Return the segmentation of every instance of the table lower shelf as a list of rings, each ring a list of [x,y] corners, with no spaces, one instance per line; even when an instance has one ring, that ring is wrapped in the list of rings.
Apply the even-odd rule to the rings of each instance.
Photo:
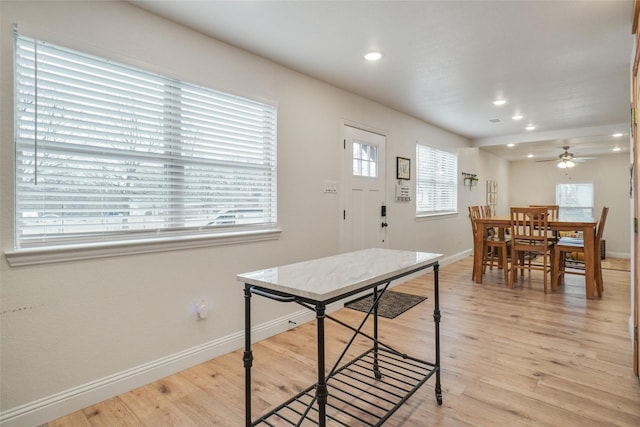
[[[418,389],[433,375],[440,369],[435,364],[405,356],[380,347],[377,351],[372,348],[340,368],[326,380],[329,393],[326,408],[328,426],[380,426]],[[315,384],[253,422],[252,426],[319,426],[317,403],[315,399]],[[442,404],[442,397],[439,390],[435,390],[438,404]]]

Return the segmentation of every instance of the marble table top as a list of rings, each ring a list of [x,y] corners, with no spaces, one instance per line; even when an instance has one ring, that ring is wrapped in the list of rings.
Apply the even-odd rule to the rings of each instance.
[[[371,285],[423,267],[425,268],[433,264],[443,256],[440,254],[375,248],[371,248],[302,262],[245,273],[237,275],[237,280],[241,282],[299,297],[307,298],[316,301],[326,301]]]

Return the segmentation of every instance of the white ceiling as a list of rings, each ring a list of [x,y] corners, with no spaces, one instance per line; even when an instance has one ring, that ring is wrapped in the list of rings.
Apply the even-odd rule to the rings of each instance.
[[[473,144],[508,159],[520,159],[532,152],[536,159],[556,158],[567,144],[575,155],[588,156],[609,153],[616,143],[628,152],[630,112],[630,67],[633,43],[632,24],[633,0],[571,1],[514,0],[508,1],[247,1],[131,0],[137,6],[236,46],[471,139]],[[379,50],[385,55],[377,63],[369,63],[362,58],[368,50]],[[499,96],[508,100],[506,106],[496,107],[491,102]],[[519,123],[510,118],[517,112],[525,116]],[[530,122],[537,127],[533,132],[523,130]],[[613,132],[624,132],[623,138],[613,139]],[[515,148],[506,149],[507,142],[517,143]]]

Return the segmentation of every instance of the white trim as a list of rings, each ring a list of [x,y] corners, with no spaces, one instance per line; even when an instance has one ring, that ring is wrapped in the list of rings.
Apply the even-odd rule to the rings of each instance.
[[[631,257],[629,252],[614,252],[607,250],[606,252],[606,256],[608,257],[615,258],[619,258],[630,259]]]
[[[5,251],[6,260],[10,266],[14,267],[100,258],[187,249],[270,240],[277,240],[283,230],[277,229],[268,230],[222,233],[211,235],[172,237],[113,242],[102,244],[61,246],[57,247],[28,249],[13,251]]]
[[[441,267],[456,262],[472,255],[473,253],[473,249],[468,249],[455,254],[453,254],[449,256],[444,258],[439,262],[439,266]]]

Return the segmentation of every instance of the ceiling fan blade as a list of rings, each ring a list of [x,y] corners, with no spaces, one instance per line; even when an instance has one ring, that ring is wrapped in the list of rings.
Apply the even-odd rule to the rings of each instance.
[[[584,162],[588,160],[593,160],[598,158],[596,157],[577,157],[572,153],[568,151],[571,148],[568,146],[562,146],[564,152],[559,155],[557,159],[552,159],[536,160],[536,162],[555,162],[559,163],[564,162]]]

